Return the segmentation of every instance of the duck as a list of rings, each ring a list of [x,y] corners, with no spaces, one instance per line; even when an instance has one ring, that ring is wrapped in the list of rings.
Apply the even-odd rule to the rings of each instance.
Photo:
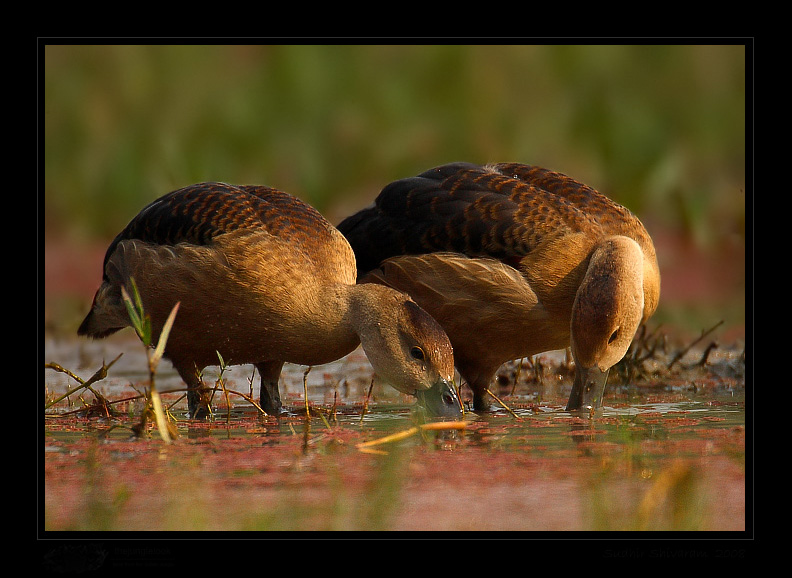
[[[461,161],[438,166],[415,176],[395,181],[384,187],[371,205],[344,219],[338,226],[357,255],[358,282],[380,284],[405,292],[441,324],[452,343],[457,371],[473,392],[473,410],[490,410],[489,386],[502,363],[568,347],[575,365],[572,389],[566,405],[567,412],[601,409],[609,369],[623,358],[639,327],[651,317],[659,303],[660,277],[654,243],[640,220],[630,211],[598,191],[562,173],[537,166],[511,162],[479,165]]]
[[[315,367],[341,358],[361,345],[377,377],[404,393],[416,397],[429,416],[458,417],[463,411],[454,384],[453,347],[441,326],[409,296],[388,286],[356,284],[356,258],[347,240],[316,209],[288,193],[265,186],[205,182],[175,190],[146,205],[111,242],[104,257],[101,281],[90,309],[78,329],[78,335],[100,340],[131,325],[121,292],[122,287],[131,295],[133,281],[152,326],[153,343],[157,342],[166,319],[176,304],[180,305],[163,351],[187,386],[188,411],[191,418],[204,418],[210,415],[200,376],[205,367],[219,364],[218,352],[226,365],[253,364],[261,377],[260,404],[266,414],[278,416],[284,413],[278,383],[285,362]]]

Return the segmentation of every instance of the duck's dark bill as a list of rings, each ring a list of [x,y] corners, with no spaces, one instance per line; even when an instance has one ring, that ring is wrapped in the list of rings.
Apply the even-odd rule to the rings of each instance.
[[[428,415],[435,417],[446,417],[457,418],[462,416],[462,406],[453,383],[446,380],[440,380],[431,389],[415,392],[419,402],[425,409]]]
[[[602,371],[596,367],[592,368],[587,368],[577,367],[575,374],[572,391],[570,395],[566,409],[567,411],[580,410],[589,410],[601,407],[608,375],[608,370]]]

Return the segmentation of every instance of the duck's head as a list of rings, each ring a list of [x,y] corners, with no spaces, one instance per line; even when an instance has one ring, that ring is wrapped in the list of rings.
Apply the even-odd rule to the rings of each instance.
[[[571,347],[575,365],[575,374],[572,392],[566,410],[591,409],[601,406],[609,369],[624,357],[644,317],[643,254],[638,244],[630,238],[619,236],[605,238],[592,252],[585,276],[577,292],[572,311],[571,326]]]
[[[365,311],[361,313],[357,328],[361,344],[374,370],[379,377],[401,392],[415,396],[430,416],[461,417],[462,407],[453,381],[454,369],[453,349],[445,331],[434,319],[407,296],[388,287],[375,284],[357,285],[360,292],[365,294]]]

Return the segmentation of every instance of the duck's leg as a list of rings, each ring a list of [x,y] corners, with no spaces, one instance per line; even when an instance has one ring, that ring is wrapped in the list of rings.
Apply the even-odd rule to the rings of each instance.
[[[486,384],[482,387],[472,387],[473,393],[473,405],[474,411],[485,412],[491,410],[490,402],[490,398],[486,391],[487,389]]]
[[[490,384],[493,380],[498,367],[496,365],[494,369],[489,365],[485,367],[476,365],[476,362],[472,363],[467,363],[469,357],[463,355],[458,359],[457,368],[462,378],[469,386],[473,394],[473,407],[474,411],[483,412],[489,411],[491,407],[490,403],[491,399],[487,392]]]
[[[209,414],[209,410],[210,396],[209,389],[205,388],[203,383],[200,379],[198,370],[194,366],[190,367],[174,364],[179,374],[188,387],[187,396],[189,417],[196,419],[205,419]]]
[[[283,366],[283,362],[273,362],[258,362],[254,366],[258,369],[261,379],[260,403],[261,407],[267,414],[277,416],[283,413],[282,405],[279,393],[279,379]]]

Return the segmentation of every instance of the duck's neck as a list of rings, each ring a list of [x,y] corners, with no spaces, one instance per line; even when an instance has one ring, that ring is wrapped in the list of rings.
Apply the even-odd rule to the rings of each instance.
[[[398,293],[389,287],[373,283],[362,283],[364,284],[346,285],[339,291],[343,304],[339,304],[339,309],[345,310],[342,323],[355,333],[359,338],[373,332],[379,332],[382,325],[383,310],[388,308],[391,300],[394,304],[398,299]]]
[[[320,343],[322,348],[329,350],[331,355],[336,359],[350,352],[367,337],[376,339],[382,332],[387,320],[383,319],[386,310],[393,309],[399,295],[393,288],[375,284],[352,284],[338,283],[327,286],[315,295],[313,299],[304,299],[299,306],[305,309],[299,317],[304,320],[304,326],[294,332],[296,335],[309,336],[312,343]]]
[[[620,360],[629,345],[643,317],[644,307],[644,257],[640,247],[634,240],[624,236],[614,236],[602,240],[592,252],[585,274],[576,294],[573,306],[571,323],[572,351],[576,361],[587,368],[595,364],[608,367]]]
[[[317,365],[327,363],[343,357],[354,350],[360,343],[357,320],[359,307],[356,303],[355,294],[355,285],[343,284],[339,283],[326,286],[311,296],[292,303],[292,307],[300,309],[299,313],[289,317],[294,320],[285,332],[288,339],[292,340],[291,349],[300,352],[300,359],[295,362],[307,365]]]

